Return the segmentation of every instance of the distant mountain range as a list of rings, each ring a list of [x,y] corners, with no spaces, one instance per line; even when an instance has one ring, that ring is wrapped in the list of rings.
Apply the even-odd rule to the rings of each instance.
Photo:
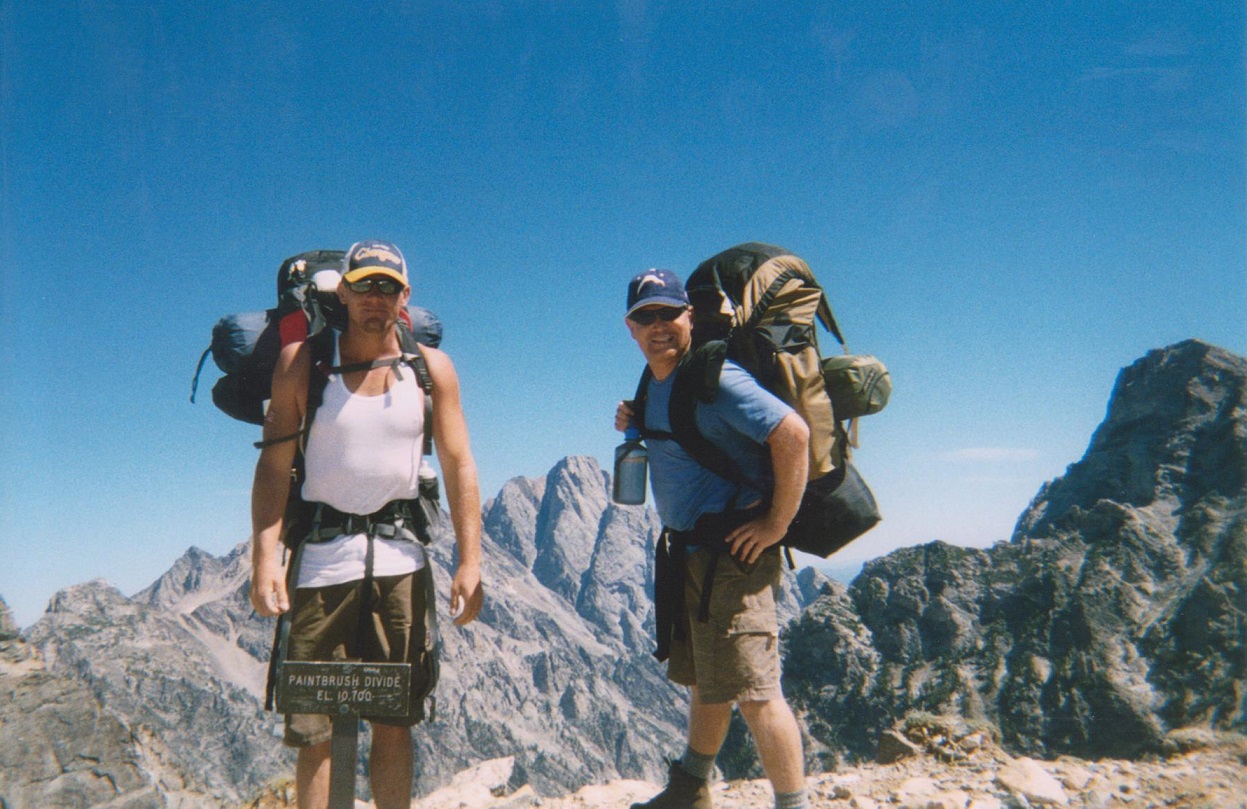
[[[542,479],[515,478],[485,507],[484,570],[487,598],[478,621],[462,629],[445,626],[443,662],[434,720],[417,728],[418,788],[429,791],[480,760],[514,755],[516,777],[549,794],[609,778],[661,778],[664,758],[681,750],[687,704],[684,692],[668,683],[653,656],[652,553],[660,527],[651,509],[610,504],[607,476],[591,458],[569,457]],[[246,799],[272,780],[292,772],[293,754],[279,743],[280,717],[262,711],[262,694],[274,622],[255,617],[248,601],[249,547],[245,542],[221,559],[193,547],[151,586],[129,599],[100,580],[58,592],[42,619],[20,636],[5,609],[0,640],[0,687],[17,696],[0,706],[0,794],[6,807],[92,806],[123,795],[127,806],[214,806]],[[791,620],[827,580],[808,568],[786,588],[781,611]],[[454,554],[453,537],[446,533],[432,547],[444,606]]]
[[[998,727],[1005,746],[1028,754],[1139,755],[1154,751],[1168,728],[1192,726],[1247,730],[1247,403],[1247,360],[1192,340],[1151,354],[1124,370],[1085,457],[1040,491],[1009,542],[981,551],[934,543],[874,559],[847,587],[810,569],[788,574],[781,608],[785,622],[785,686],[807,729],[812,767],[872,752],[882,731],[913,710],[957,713]],[[620,777],[662,781],[663,759],[682,750],[687,702],[652,658],[652,552],[660,527],[652,510],[610,504],[608,477],[592,459],[572,456],[541,478],[514,478],[484,508],[486,605],[476,624],[448,629],[435,718],[417,729],[418,789],[426,793],[482,760],[514,755],[516,778],[549,795]],[[293,768],[293,754],[279,744],[279,718],[262,710],[262,688],[273,623],[253,615],[248,600],[248,546],[219,558],[192,548],[158,581],[129,599],[100,580],[62,590],[36,625],[20,633],[0,601],[0,797],[4,806],[216,807],[245,800]],[[757,768],[744,733],[736,727],[719,762],[729,776],[748,775]],[[443,607],[455,548],[444,535],[432,549]]]

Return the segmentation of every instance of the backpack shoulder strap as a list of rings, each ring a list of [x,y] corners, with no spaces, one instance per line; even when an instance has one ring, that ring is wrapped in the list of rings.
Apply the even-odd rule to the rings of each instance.
[[[252,445],[258,449],[296,439],[304,440],[309,431],[316,411],[323,401],[323,395],[333,363],[336,346],[336,332],[332,329],[326,328],[308,338],[307,343],[311,352],[309,367],[306,412],[299,431],[287,436],[256,442]]]
[[[410,329],[400,322],[398,329],[400,348],[404,356],[404,360],[415,373],[419,384],[426,394],[431,394],[433,389],[431,376],[428,371],[427,364],[423,356],[423,346]]]
[[[681,360],[676,369],[669,409],[669,414],[677,413],[676,400],[681,400],[679,411],[684,423],[690,418],[696,401],[713,402],[717,396],[720,372],[727,353],[727,342],[715,339],[690,350]],[[653,378],[652,370],[646,365],[643,369],[633,401],[634,423],[643,435],[670,440],[679,440],[675,434],[661,431],[647,430],[645,424],[645,409],[648,387]],[[672,430],[677,431],[674,415],[670,420]]]
[[[677,367],[668,409],[671,432],[648,429],[645,424],[645,412],[648,387],[652,379],[652,372],[647,364],[643,369],[633,401],[634,425],[640,430],[642,437],[676,441],[694,461],[715,474],[741,487],[746,487],[751,485],[734,460],[702,434],[696,423],[695,414],[697,401],[713,402],[718,393],[719,377],[726,357],[727,343],[716,339],[688,352]]]
[[[411,368],[425,396],[425,412],[423,454],[431,455],[433,451],[432,425],[433,421],[432,397],[433,383],[420,344],[408,328],[398,326],[401,357],[343,365],[334,365],[336,341],[336,330],[325,328],[309,339],[312,349],[312,369],[309,375],[307,414],[303,428],[298,435],[306,435],[310,428],[315,411],[323,401],[323,394],[330,374],[366,370],[386,366],[392,367],[397,374],[399,365],[406,365]],[[261,443],[257,446],[289,439],[285,438]]]
[[[324,394],[335,357],[337,345],[337,332],[331,328],[325,328],[308,338],[311,354],[308,385],[307,410],[305,420],[304,431],[309,430],[317,408],[323,403]]]
[[[633,424],[644,437],[650,436],[651,432],[647,430],[645,422],[645,412],[649,385],[653,377],[652,372],[647,363],[643,369],[632,404],[633,416]],[[664,434],[651,434],[655,437],[668,437]]]
[[[677,369],[669,406],[669,417],[673,438],[698,463],[715,474],[740,486],[751,485],[736,463],[728,454],[705,437],[696,424],[695,414],[697,402],[713,402],[718,392],[719,379],[726,356],[726,344],[722,341],[711,341],[689,352]]]
[[[416,377],[417,381],[425,395],[424,400],[423,455],[433,455],[433,406],[432,402],[433,382],[423,352],[422,346],[409,329],[400,325],[399,329],[400,343],[405,362],[412,370]]]
[[[399,365],[405,365],[411,369],[418,383],[425,395],[424,400],[423,455],[433,455],[433,407],[432,403],[433,381],[423,354],[423,346],[406,324],[401,321],[396,325],[402,357],[335,367],[327,370],[337,373],[371,369],[389,365],[400,377]]]

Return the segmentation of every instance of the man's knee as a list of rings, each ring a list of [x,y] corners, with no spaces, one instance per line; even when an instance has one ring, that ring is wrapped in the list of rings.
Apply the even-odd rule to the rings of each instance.
[[[313,763],[326,760],[331,756],[332,745],[331,740],[304,746],[297,747],[297,758],[302,762]]]
[[[739,710],[747,723],[752,724],[757,720],[769,717],[780,716],[791,713],[785,697],[778,697],[764,700],[746,700],[738,703]]]
[[[412,741],[412,733],[409,727],[386,725],[372,723],[373,744],[387,747],[393,745],[410,745]]]

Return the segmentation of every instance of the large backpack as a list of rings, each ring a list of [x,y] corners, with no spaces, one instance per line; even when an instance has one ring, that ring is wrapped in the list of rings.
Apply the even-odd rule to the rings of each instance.
[[[268,310],[230,314],[222,318],[213,326],[210,344],[201,356],[192,382],[191,403],[195,401],[202,369],[210,353],[222,374],[212,388],[212,399],[217,408],[233,418],[257,425],[262,424],[271,391],[272,375],[282,348],[289,343],[313,337],[331,327],[340,329],[344,324],[346,314],[334,291],[346,252],[339,250],[314,250],[298,254],[283,261],[277,274],[277,304]],[[421,307],[408,305],[402,324],[419,343],[437,348],[442,338],[442,324],[435,314]]]
[[[287,258],[279,267],[276,286],[278,304],[269,310],[226,315],[213,327],[211,344],[201,355],[192,385],[191,402],[195,401],[201,371],[209,353],[223,374],[213,386],[213,403],[230,417],[261,425],[271,394],[272,375],[282,348],[289,343],[306,340],[310,346],[312,368],[309,376],[306,417],[297,434],[256,442],[256,448],[288,440],[300,440],[300,448],[320,404],[329,374],[360,369],[356,367],[333,367],[337,334],[345,324],[346,313],[335,293],[346,252],[339,250],[312,250]],[[410,368],[426,395],[423,456],[432,455],[432,383],[421,352],[421,346],[438,347],[444,331],[440,319],[427,309],[409,304],[396,326],[403,357],[392,364]],[[300,497],[303,474],[303,452],[296,453],[282,541],[291,547],[305,536],[310,516]],[[426,542],[439,518],[439,483],[426,464],[422,469],[418,502],[421,536]]]
[[[804,260],[777,246],[748,242],[718,254],[700,264],[685,283],[693,309],[693,345],[677,371],[670,403],[671,435],[694,459],[723,478],[743,484],[744,476],[728,455],[699,433],[694,416],[696,401],[712,401],[717,394],[719,373],[725,359],[730,359],[754,376],[761,385],[791,406],[809,425],[809,480],[802,505],[782,543],[825,558],[876,524],[880,518],[872,493],[849,461],[851,438],[858,417],[878,412],[886,405],[891,389],[890,376],[881,362],[868,355],[850,355],[825,294]],[[819,352],[816,323],[820,323],[844,348],[844,355],[824,359]],[[649,373],[647,368],[638,387],[639,413],[643,413]]]
[[[396,326],[402,357],[358,365],[334,366],[337,334],[345,324],[345,311],[334,292],[346,253],[336,250],[315,250],[289,257],[277,271],[277,305],[267,310],[226,315],[213,328],[210,346],[201,355],[192,384],[191,403],[195,401],[200,375],[209,353],[223,374],[213,387],[213,403],[230,417],[261,425],[271,394],[272,375],[282,348],[292,342],[307,341],[311,354],[306,416],[297,433],[255,443],[258,448],[281,441],[300,440],[291,472],[282,542],[293,553],[287,570],[292,582],[296,578],[301,544],[313,528],[317,506],[301,500],[304,471],[303,440],[322,401],[329,375],[391,363],[397,373],[412,372],[426,395],[423,456],[432,454],[432,383],[420,346],[438,347],[442,337],[442,324],[435,314],[421,307],[409,305]],[[440,519],[439,484],[430,467],[421,466],[418,497],[408,504],[410,523],[421,543],[428,543]],[[282,613],[277,620],[266,688],[266,709],[273,709],[277,667],[284,658],[289,625],[288,615]],[[421,658],[432,673],[426,676],[429,690],[436,681],[439,655],[435,600],[428,598],[425,612],[427,653]],[[431,565],[426,564],[423,574],[428,592],[432,592]]]

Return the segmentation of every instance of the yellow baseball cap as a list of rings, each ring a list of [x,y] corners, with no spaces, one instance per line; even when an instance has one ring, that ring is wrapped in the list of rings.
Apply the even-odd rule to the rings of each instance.
[[[376,240],[366,240],[353,244],[346,256],[343,277],[346,282],[351,283],[365,278],[379,275],[389,277],[401,283],[406,287],[408,283],[406,262],[400,250],[392,243]]]

